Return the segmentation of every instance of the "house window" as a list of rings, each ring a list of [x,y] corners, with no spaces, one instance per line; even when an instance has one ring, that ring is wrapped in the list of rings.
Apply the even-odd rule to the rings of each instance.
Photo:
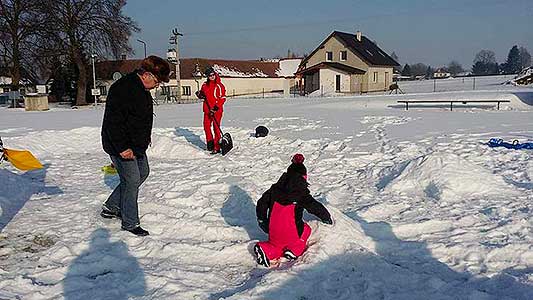
[[[161,89],[161,95],[169,95],[170,93],[170,87],[168,86],[162,86]]]
[[[378,82],[378,72],[374,72],[373,75],[373,82],[376,83]]]
[[[189,86],[182,86],[182,95],[189,96],[191,95],[191,87]]]
[[[99,86],[100,91],[100,95],[104,96],[107,95],[107,87],[105,86]]]
[[[342,61],[346,61],[347,59],[347,51],[340,51],[340,60]]]
[[[332,61],[333,59],[333,52],[329,51],[327,51],[326,54],[326,61]]]

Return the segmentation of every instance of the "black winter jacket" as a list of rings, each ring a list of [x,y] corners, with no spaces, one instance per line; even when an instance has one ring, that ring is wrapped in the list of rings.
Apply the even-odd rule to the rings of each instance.
[[[135,155],[140,155],[144,153],[151,142],[151,133],[153,121],[153,100],[149,91],[145,89],[143,83],[135,71],[118,80],[110,87],[106,103],[101,133],[103,148],[105,152],[111,155],[116,156],[129,148],[132,149]]]
[[[302,219],[304,208],[310,213],[316,216],[324,222],[331,224],[332,220],[329,212],[323,205],[312,197],[308,188],[308,184],[300,174],[290,172],[282,174],[277,183],[273,184],[262,196],[258,201],[256,208],[256,214],[260,227],[268,234],[269,221],[273,206],[275,201],[284,206],[286,205],[295,204],[295,221],[299,236],[303,233],[304,223]]]

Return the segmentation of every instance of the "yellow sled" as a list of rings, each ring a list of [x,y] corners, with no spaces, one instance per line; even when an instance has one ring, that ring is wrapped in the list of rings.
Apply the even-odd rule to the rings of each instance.
[[[38,169],[42,169],[43,165],[33,156],[31,152],[27,151],[19,150],[15,150],[3,148],[3,156],[15,167],[20,170],[25,171]]]
[[[117,171],[115,167],[111,164],[112,165],[107,165],[102,167],[101,169],[104,173],[106,175],[113,175],[117,174]]]

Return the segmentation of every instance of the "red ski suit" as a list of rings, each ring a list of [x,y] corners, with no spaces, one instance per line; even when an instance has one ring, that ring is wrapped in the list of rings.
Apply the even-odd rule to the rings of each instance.
[[[215,73],[215,80],[213,81],[207,80],[201,87],[200,91],[205,97],[203,105],[203,110],[204,116],[203,121],[203,125],[206,137],[206,142],[208,143],[212,141],[214,142],[214,150],[219,152],[220,148],[219,142],[221,138],[220,126],[223,113],[223,106],[226,100],[226,94],[225,87],[221,82],[219,75]],[[211,128],[213,127],[214,133],[214,140]],[[218,125],[213,124],[215,119]]]
[[[290,173],[284,173],[280,178],[270,189],[266,191],[258,201],[256,209],[257,218],[260,226],[265,232],[269,234],[269,240],[257,243],[261,248],[269,260],[273,260],[282,256],[285,250],[290,250],[295,256],[301,256],[305,250],[307,241],[311,233],[311,229],[302,219],[304,209],[320,218],[323,222],[327,222],[331,223],[331,216],[325,207],[311,196],[305,180],[300,174],[292,172]]]

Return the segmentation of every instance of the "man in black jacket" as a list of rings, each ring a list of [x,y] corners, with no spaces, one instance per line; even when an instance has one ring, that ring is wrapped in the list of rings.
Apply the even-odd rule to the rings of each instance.
[[[114,165],[118,172],[120,179],[120,183],[115,189],[103,205],[101,215],[105,218],[120,218],[122,222],[122,229],[139,236],[144,236],[150,233],[140,227],[137,198],[140,186],[149,175],[149,165],[146,155],[146,151],[151,142],[151,134],[153,119],[153,100],[149,91],[158,86],[160,82],[169,82],[170,65],[162,58],[155,56],[149,56],[142,61],[140,69],[125,76],[114,83],[109,90],[107,98],[101,134],[104,151],[109,154]]]

